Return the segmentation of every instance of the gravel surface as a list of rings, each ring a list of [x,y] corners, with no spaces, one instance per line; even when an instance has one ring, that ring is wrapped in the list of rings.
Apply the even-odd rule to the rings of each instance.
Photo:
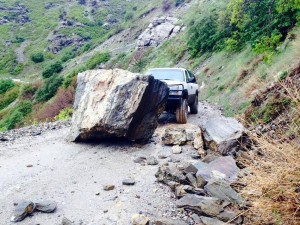
[[[192,148],[184,145],[182,154],[173,155],[171,147],[160,145],[158,134],[165,124],[174,123],[174,117],[169,115],[163,115],[160,126],[150,143],[142,146],[118,141],[114,141],[102,143],[80,144],[70,143],[65,140],[69,130],[69,121],[44,124],[7,132],[0,135],[0,224],[11,224],[9,220],[14,209],[14,204],[22,200],[52,200],[58,203],[56,213],[35,213],[33,217],[28,217],[19,224],[26,225],[57,225],[61,224],[63,217],[87,225],[111,224],[122,225],[130,224],[132,214],[141,213],[151,218],[157,218],[164,217],[178,220],[191,221],[187,215],[177,210],[174,204],[175,198],[169,188],[156,182],[155,174],[159,166],[165,163],[171,163],[184,164],[196,161],[192,156],[196,153]],[[210,106],[206,103],[201,103],[199,107],[200,111],[198,115],[189,115],[189,123],[198,124],[204,123],[209,117],[222,114],[219,108]],[[158,161],[158,165],[151,165],[136,163],[132,160],[140,156],[147,158],[154,156]],[[123,179],[134,178],[135,184],[130,186],[122,184]],[[105,185],[114,185],[115,189],[108,191],[103,189]]]

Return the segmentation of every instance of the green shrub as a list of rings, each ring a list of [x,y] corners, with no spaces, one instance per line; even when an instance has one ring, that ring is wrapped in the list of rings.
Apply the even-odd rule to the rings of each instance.
[[[106,52],[104,53],[97,53],[90,58],[87,62],[86,65],[87,69],[91,69],[89,70],[96,68],[96,66],[102,63],[108,62],[109,61],[111,56],[110,55],[110,54]]]
[[[3,94],[15,86],[14,82],[11,80],[0,80],[0,95]]]
[[[15,128],[17,124],[21,122],[24,118],[27,115],[32,112],[32,103],[29,101],[23,101],[16,107],[7,119],[0,123],[0,127],[3,129],[4,128],[8,130]]]
[[[278,31],[274,31],[271,35],[270,37],[266,36],[264,36],[260,39],[257,42],[254,47],[254,51],[259,54],[267,52],[274,51],[281,41],[282,37],[282,33],[281,35]]]
[[[72,59],[77,55],[73,52],[75,51],[68,51],[64,53],[61,59],[62,62],[66,62],[71,59]]]
[[[63,70],[63,66],[62,66],[61,62],[56,62],[46,67],[42,74],[43,78],[45,79],[49,78],[55,74],[61,72]]]
[[[287,71],[283,71],[283,73],[282,71],[279,77],[279,80],[283,80],[288,76],[288,72]]]
[[[82,66],[80,67],[75,69],[69,73],[66,77],[64,81],[64,85],[63,83],[64,88],[68,88],[74,80],[75,78],[78,74],[79,73],[83,72],[88,69],[84,66]]]
[[[71,119],[72,116],[74,111],[73,108],[66,108],[60,111],[60,112],[55,118],[56,122],[58,120],[67,120]]]
[[[64,80],[61,76],[55,75],[51,77],[47,79],[46,78],[44,85],[36,92],[35,99],[38,102],[44,102],[48,100],[53,97],[56,93],[59,87],[63,84],[63,80]]]
[[[228,5],[225,7],[216,3],[211,5],[209,10],[203,11],[201,8],[199,15],[194,17],[196,21],[190,21],[188,32],[188,39],[187,43],[192,56],[195,57],[207,52],[226,49],[228,51],[239,51],[245,45],[249,43],[257,54],[263,54],[267,53],[265,63],[271,60],[272,54],[276,49],[288,35],[288,31],[296,25],[299,15],[300,4],[298,0],[293,1],[277,0],[230,0]]]
[[[4,109],[5,108],[10,104],[16,100],[19,94],[19,88],[17,87],[14,88],[8,91],[4,94],[0,95],[0,110]]]
[[[44,61],[44,57],[43,53],[33,53],[31,56],[31,60],[35,63],[40,63]]]
[[[127,12],[125,15],[124,19],[126,20],[124,21],[128,21],[132,19],[133,19],[134,15],[132,12]]]

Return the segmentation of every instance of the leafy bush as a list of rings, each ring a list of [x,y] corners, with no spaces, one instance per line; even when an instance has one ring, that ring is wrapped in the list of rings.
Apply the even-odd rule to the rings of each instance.
[[[126,20],[124,21],[128,21],[132,19],[133,19],[134,15],[132,12],[127,12],[125,15],[124,19]]]
[[[29,101],[23,101],[18,105],[7,119],[0,124],[0,127],[5,127],[5,129],[11,129],[15,128],[16,125],[22,121],[24,117],[30,113],[31,113],[32,109],[32,103]]]
[[[64,53],[61,59],[62,62],[66,62],[71,59],[72,59],[77,55],[73,52],[75,51],[68,51]]]
[[[73,115],[74,109],[72,108],[66,108],[60,111],[60,112],[55,118],[56,122],[58,120],[67,120],[71,119],[72,115]]]
[[[55,75],[45,80],[45,81],[44,85],[36,92],[35,99],[38,102],[44,102],[48,100],[53,97],[56,93],[59,87],[63,84],[63,80],[64,80],[61,76]]]
[[[5,108],[10,104],[16,100],[19,94],[19,88],[17,87],[14,88],[8,91],[4,94],[0,95],[0,110],[4,109]]]
[[[0,80],[0,95],[3,94],[15,86],[14,82],[11,80]]]
[[[31,60],[35,63],[40,63],[44,61],[44,57],[43,53],[33,53],[31,56]]]
[[[97,53],[90,58],[87,62],[86,65],[87,69],[91,69],[89,70],[96,68],[96,66],[102,63],[108,62],[109,61],[111,56],[110,55],[110,54],[106,52],[104,53]]]
[[[63,68],[62,64],[60,63],[62,62],[56,62],[46,67],[42,74],[43,78],[45,78],[45,79],[50,77],[57,73],[61,72]]]
[[[63,86],[66,88],[67,88],[73,83],[71,82],[76,82],[76,76],[79,75],[77,74],[82,72],[88,69],[84,66],[82,66],[80,67],[75,69],[68,74],[65,79]]]
[[[192,56],[197,56],[204,53],[224,49],[231,52],[240,50],[246,43],[250,43],[256,53],[261,54],[267,53],[266,59],[270,57],[276,48],[286,37],[290,29],[296,25],[299,15],[300,5],[298,0],[292,0],[288,1],[282,0],[230,0],[228,7],[219,6],[205,12],[200,12],[198,18],[190,23],[188,34],[188,46]]]

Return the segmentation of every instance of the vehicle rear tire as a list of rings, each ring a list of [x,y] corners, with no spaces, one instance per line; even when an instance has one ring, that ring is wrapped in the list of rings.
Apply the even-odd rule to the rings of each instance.
[[[180,105],[176,110],[176,119],[177,123],[181,124],[185,124],[187,123],[188,111],[188,106],[187,101],[186,99],[182,99]]]
[[[195,99],[193,104],[190,105],[190,113],[193,114],[197,114],[198,112],[198,96],[196,95]]]

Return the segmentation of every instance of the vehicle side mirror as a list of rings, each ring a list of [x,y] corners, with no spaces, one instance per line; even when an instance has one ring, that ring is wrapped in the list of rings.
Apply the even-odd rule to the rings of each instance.
[[[194,77],[190,77],[192,78],[189,78],[188,82],[191,83],[195,83],[196,82],[196,78]]]

